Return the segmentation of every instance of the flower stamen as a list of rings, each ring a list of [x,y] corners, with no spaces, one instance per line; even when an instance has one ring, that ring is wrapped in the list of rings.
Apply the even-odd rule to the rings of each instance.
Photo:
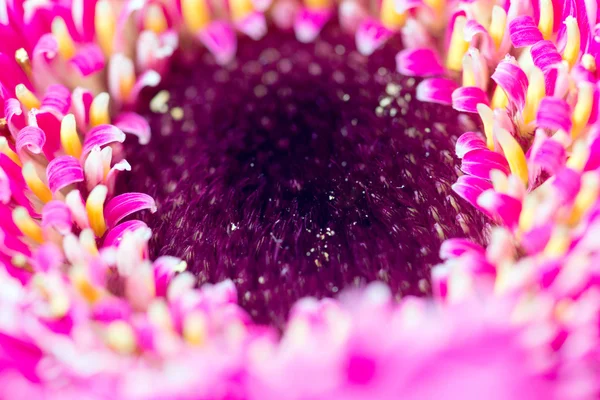
[[[66,154],[72,156],[76,158],[80,158],[82,151],[82,147],[81,143],[76,127],[76,123],[75,118],[73,114],[67,114],[63,119],[61,123],[60,138],[61,136],[61,143]]]
[[[27,185],[32,192],[36,196],[44,203],[46,203],[52,200],[52,193],[46,184],[41,180],[36,171],[34,164],[30,162],[28,162],[23,165],[22,172],[24,178]]]
[[[76,50],[75,45],[66,25],[64,20],[60,17],[56,17],[52,22],[51,29],[54,36],[57,42],[58,46],[58,52],[64,59],[69,60],[75,55]]]
[[[28,109],[40,108],[41,104],[40,100],[23,84],[18,84],[15,88],[15,93],[18,100]]]
[[[86,204],[86,210],[90,225],[91,228],[98,237],[102,237],[106,231],[106,225],[103,208],[108,192],[107,186],[99,185],[93,189],[88,197]]]
[[[44,239],[42,229],[38,223],[32,219],[27,210],[23,207],[17,207],[13,210],[12,217],[15,224],[24,235],[29,238],[38,243],[43,243]]]

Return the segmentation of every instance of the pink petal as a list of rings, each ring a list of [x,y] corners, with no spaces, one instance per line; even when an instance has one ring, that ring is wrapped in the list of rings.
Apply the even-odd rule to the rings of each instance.
[[[36,111],[32,109],[29,113],[30,124],[37,124],[46,135],[46,142],[43,150],[46,157],[49,160],[53,159],[55,154],[61,147],[60,137],[61,121],[51,112],[43,110]],[[34,118],[35,122],[31,122]]]
[[[155,87],[159,84],[161,80],[161,76],[157,72],[153,70],[149,70],[141,74],[137,79],[132,89],[128,99],[124,99],[128,103],[135,102],[138,98],[140,93],[144,88],[151,87]]]
[[[418,48],[416,49],[408,49],[400,51],[396,56],[397,71],[402,74],[410,76],[424,76],[441,75],[446,71],[440,60],[437,53],[434,50],[425,48]]]
[[[552,184],[555,188],[556,192],[560,199],[562,204],[570,204],[575,198],[578,195],[581,188],[581,174],[570,168],[562,168],[555,176],[555,178]]]
[[[114,192],[114,188],[116,183],[116,179],[119,172],[126,171],[131,171],[131,167],[127,160],[122,160],[113,165],[113,166],[110,170],[106,178],[106,185],[108,189],[109,194]]]
[[[366,56],[370,55],[390,39],[394,32],[382,25],[380,21],[372,18],[367,18],[360,24],[356,33],[356,45],[359,53]]]
[[[493,188],[492,183],[488,180],[472,176],[464,175],[458,178],[456,182],[452,185],[452,189],[461,197],[476,207],[481,209],[477,202],[477,198],[485,191]]]
[[[161,256],[154,261],[152,265],[154,272],[154,276],[156,295],[162,297],[166,296],[169,284],[176,273],[176,269],[181,265],[181,259],[169,256]]]
[[[42,101],[41,110],[50,112],[58,118],[61,118],[68,113],[71,105],[71,92],[64,86],[59,84],[55,84],[48,87],[45,92],[45,95]]]
[[[105,66],[105,57],[100,48],[95,44],[88,44],[78,48],[77,52],[73,58],[69,62],[72,67],[83,77],[86,77],[103,70]]]
[[[142,117],[138,114],[133,112],[125,112],[118,115],[113,122],[113,124],[127,134],[132,134],[138,137],[139,142],[141,145],[145,145],[149,143],[151,135],[150,127],[146,119]]]
[[[104,247],[118,246],[125,233],[135,231],[139,229],[147,228],[147,226],[144,222],[137,220],[131,220],[122,223],[116,226],[107,233],[104,242]]]
[[[35,154],[39,154],[41,153],[46,141],[46,136],[44,132],[39,128],[35,126],[27,126],[20,130],[17,136],[16,145],[17,152],[20,154],[24,149],[31,153]]]
[[[99,125],[88,132],[85,139],[83,147],[82,156],[84,157],[96,146],[102,147],[108,144],[114,143],[116,142],[123,143],[125,139],[125,134],[118,128],[113,125]]]
[[[75,117],[77,122],[77,126],[81,129],[87,129],[89,122],[89,110],[94,97],[91,91],[80,87],[74,89],[72,97],[72,103],[73,113]]]
[[[477,113],[477,105],[481,103],[489,105],[487,94],[483,90],[478,87],[461,87],[452,92],[452,104],[453,108],[459,111],[467,112],[472,113]]]
[[[217,62],[222,65],[229,63],[234,58],[237,48],[237,40],[234,29],[232,28],[230,24],[220,21],[214,21],[207,27],[201,30],[198,34],[200,40],[214,56]]]
[[[507,57],[499,63],[491,77],[505,92],[510,101],[514,104],[518,110],[522,110],[525,105],[525,100],[529,83],[525,72],[516,64],[516,60],[511,57]]]
[[[571,129],[572,125],[571,116],[571,110],[569,104],[564,100],[554,97],[545,97],[541,102],[536,117],[536,123],[538,127],[554,130],[558,130],[561,129],[568,133]]]
[[[440,248],[440,258],[444,260],[458,257],[466,253],[474,253],[484,255],[486,250],[481,246],[469,240],[465,239],[449,239],[443,242]]]
[[[496,50],[495,45],[491,37],[486,28],[485,28],[474,19],[471,19],[466,22],[464,30],[464,37],[467,42],[471,43],[472,46],[474,46],[475,37],[479,36],[481,39],[481,43],[478,47],[486,57],[492,58]]]
[[[530,49],[532,58],[534,65],[541,69],[541,70],[545,72],[550,68],[562,62],[562,57],[558,52],[554,43],[545,39],[534,44]]]
[[[66,156],[60,156],[52,160],[48,165],[46,169],[47,178],[50,190],[54,193],[69,185],[84,181],[83,170],[78,160],[74,157],[64,155]]]
[[[156,204],[153,198],[147,194],[139,193],[125,193],[112,198],[105,206],[105,217],[108,227],[111,228],[121,221],[124,218],[134,213],[142,210],[149,209],[152,213],[156,212]]]
[[[20,102],[14,98],[10,98],[5,101],[4,106],[4,113],[7,123],[9,129],[13,137],[16,138],[19,131],[26,126],[25,118]]]
[[[468,152],[481,149],[488,149],[485,141],[479,133],[473,132],[466,132],[459,137],[456,143],[455,150],[456,154],[459,158],[463,158]]]
[[[489,212],[492,215],[499,218],[505,226],[511,229],[515,228],[518,224],[519,219],[522,208],[522,205],[520,201],[512,197],[505,194],[496,192],[493,190],[487,190],[480,195],[477,200],[478,205]]]
[[[54,271],[62,265],[64,261],[64,256],[62,251],[53,243],[48,242],[43,244],[36,249],[33,254],[31,260],[32,264],[37,272],[45,272]]]
[[[461,169],[465,174],[476,176],[485,179],[490,179],[490,172],[493,170],[497,170],[501,171],[506,175],[510,174],[510,168],[504,156],[498,153],[489,150],[486,148],[484,149],[474,150],[467,153],[462,160]]]
[[[543,251],[551,237],[553,229],[553,224],[546,224],[541,226],[537,226],[531,229],[524,233],[521,239],[521,244],[527,253],[528,254],[535,254],[539,252]]]
[[[566,161],[566,152],[562,144],[552,139],[543,141],[536,151],[532,159],[532,163],[539,166],[542,169],[553,175],[562,167],[563,167]]]
[[[262,12],[252,12],[241,20],[235,22],[236,28],[241,32],[245,34],[254,40],[258,40],[262,38],[267,32],[267,24],[265,16]]]
[[[60,234],[65,235],[71,232],[72,224],[71,212],[64,202],[62,201],[53,200],[45,204],[42,210],[42,227],[46,228],[49,227],[56,229]]]
[[[304,7],[296,15],[294,22],[294,32],[298,41],[304,43],[308,43],[314,41],[326,23],[330,20],[332,13],[330,9],[311,9]]]
[[[415,8],[419,8],[425,5],[424,1],[422,0],[396,0],[394,4],[394,8],[396,12],[401,14],[405,12]]]
[[[458,84],[452,80],[443,78],[429,78],[431,79],[426,79],[419,83],[416,89],[416,98],[421,101],[425,102],[429,102],[447,105],[452,105],[452,97],[453,93],[458,86]]]
[[[8,56],[0,52],[0,81],[9,89],[11,94],[14,94],[14,89],[19,83],[24,83],[31,89],[28,78],[14,60],[14,55]]]
[[[544,39],[533,18],[529,16],[520,16],[513,19],[509,24],[508,28],[510,37],[513,44],[516,48],[524,47],[533,45]]]

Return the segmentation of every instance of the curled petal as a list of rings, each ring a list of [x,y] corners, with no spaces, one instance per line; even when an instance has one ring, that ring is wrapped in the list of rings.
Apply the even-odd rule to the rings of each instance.
[[[156,205],[153,198],[147,194],[139,193],[124,193],[113,198],[106,204],[104,212],[107,224],[109,228],[113,227],[124,218],[134,213],[142,210],[149,209],[152,213],[156,212]]]
[[[105,238],[104,242],[104,246],[108,247],[113,246],[118,246],[118,245],[123,237],[127,232],[133,232],[139,229],[148,229],[147,225],[143,222],[138,220],[131,220],[122,223],[116,226],[108,232]]]
[[[513,44],[516,48],[524,47],[533,45],[544,39],[533,18],[529,16],[520,16],[513,19],[509,24],[508,28],[510,37]]]
[[[562,58],[555,45],[553,42],[547,40],[543,40],[534,44],[530,49],[532,58],[534,65],[541,69],[542,71],[546,71],[550,68],[562,62]]]
[[[16,145],[17,152],[19,153],[26,150],[34,154],[40,154],[46,142],[46,136],[44,132],[39,127],[35,126],[27,126],[20,130],[17,136]]]
[[[79,87],[74,89],[72,97],[72,103],[73,113],[76,119],[78,127],[85,129],[89,123],[89,113],[90,107],[94,98],[92,92],[86,89]]]
[[[443,260],[459,257],[463,254],[472,252],[477,254],[484,255],[486,250],[481,246],[469,240],[465,239],[460,239],[452,238],[454,239],[449,239],[443,242],[440,248],[440,258]]]
[[[97,146],[101,147],[111,143],[120,142],[118,143],[123,143],[125,139],[125,135],[122,130],[112,125],[99,125],[88,132],[85,139],[82,152],[83,156],[86,156],[93,148]]]
[[[465,155],[462,161],[461,170],[466,174],[479,177],[485,179],[490,179],[490,172],[493,170],[498,170],[502,172],[506,175],[510,174],[510,167],[505,157],[498,153],[491,151],[487,149],[473,150]]]
[[[427,76],[440,75],[444,73],[445,69],[440,60],[437,53],[434,50],[425,48],[418,48],[416,49],[407,49],[399,52],[396,57],[397,70],[402,74],[412,76]]]
[[[466,154],[472,151],[482,149],[487,149],[486,142],[481,136],[481,135],[475,132],[466,132],[459,137],[456,143],[456,147],[455,148],[456,154],[459,158],[463,158]]]
[[[438,78],[430,78],[419,83],[416,89],[416,98],[421,101],[448,105],[452,105],[452,96],[458,85],[452,79]]]
[[[553,175],[566,163],[566,152],[563,145],[555,140],[549,139],[542,142],[531,159],[532,163]]]
[[[42,213],[42,228],[50,227],[55,229],[61,234],[65,235],[71,232],[72,224],[73,223],[70,210],[64,202],[54,200],[45,204]]]
[[[120,114],[113,122],[116,127],[120,129],[124,132],[128,134],[132,134],[138,137],[139,143],[142,145],[148,144],[150,140],[151,134],[150,127],[146,119],[140,116],[139,114],[131,112],[126,112]]]
[[[528,78],[524,71],[519,67],[514,58],[510,57],[500,62],[496,69],[491,77],[505,92],[510,101],[514,103],[518,110],[522,110],[525,104],[525,100],[528,86]]]
[[[100,47],[95,44],[88,44],[80,47],[74,57],[70,60],[70,64],[82,77],[86,77],[103,70],[105,66],[105,58]]]
[[[149,87],[155,87],[160,83],[161,79],[160,74],[153,70],[149,70],[140,75],[136,81],[127,100],[128,102],[132,102],[136,100],[143,89]]]
[[[467,112],[472,113],[477,113],[477,105],[482,103],[489,106],[487,95],[483,90],[478,87],[470,86],[472,87],[461,87],[452,92],[452,104],[453,108],[459,111]]]
[[[490,214],[499,218],[505,226],[511,229],[515,228],[518,224],[519,219],[522,207],[522,205],[520,201],[512,197],[505,194],[496,192],[493,190],[487,190],[480,195],[477,200],[478,205],[490,213]]]
[[[69,185],[80,182],[84,180],[83,170],[78,160],[71,156],[61,156],[52,160],[48,165],[46,170],[48,183],[51,190],[54,193]]]
[[[563,130],[566,132],[570,132],[572,124],[571,117],[571,110],[569,105],[565,100],[554,97],[545,97],[541,102],[536,117],[536,122],[538,127],[554,130]]]
[[[22,108],[20,102],[14,98],[10,98],[5,101],[4,106],[4,113],[9,129],[11,133],[15,138],[20,130],[25,127],[25,119]]]
[[[495,52],[495,45],[493,40],[487,30],[480,24],[474,19],[471,19],[466,22],[464,30],[464,34],[465,40],[473,45],[472,41],[473,42],[478,35],[481,39],[481,45],[477,47],[479,47],[485,56],[492,56]]]
[[[109,193],[113,193],[116,182],[117,177],[119,172],[126,171],[131,171],[131,166],[126,160],[122,160],[114,164],[107,175],[106,180],[106,185],[109,191]]]
[[[488,180],[472,176],[464,175],[458,178],[456,182],[452,185],[452,189],[461,197],[476,207],[481,209],[477,202],[477,198],[485,191],[493,188],[492,183]]]
[[[176,273],[184,272],[186,266],[185,262],[178,258],[169,256],[161,256],[153,262],[154,277],[156,294],[158,296],[166,296],[169,285]]]
[[[66,195],[65,200],[66,205],[68,206],[71,212],[72,216],[74,220],[81,229],[89,228],[89,223],[88,216],[86,211],[85,204],[79,190],[72,190]]]
[[[359,26],[356,33],[356,46],[359,52],[364,55],[370,55],[387,41],[392,36],[394,32],[384,26],[378,21],[371,18],[366,18]]]
[[[581,174],[570,168],[562,168],[555,176],[555,178],[552,183],[556,190],[557,195],[561,199],[561,203],[568,204],[572,202],[578,194],[581,188]]]
[[[55,84],[47,87],[41,106],[41,110],[50,112],[58,118],[61,118],[68,113],[71,105],[71,92],[63,85]]]

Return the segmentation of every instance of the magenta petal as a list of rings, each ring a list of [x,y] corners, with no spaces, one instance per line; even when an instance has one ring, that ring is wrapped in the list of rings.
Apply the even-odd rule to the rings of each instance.
[[[459,137],[456,143],[456,147],[455,148],[456,154],[459,158],[463,158],[466,154],[472,151],[482,149],[488,149],[485,141],[479,133],[475,132],[466,132]]]
[[[581,188],[581,174],[578,172],[570,168],[563,168],[556,174],[552,185],[556,188],[556,192],[561,199],[561,203],[570,204],[575,198],[578,195]]]
[[[158,296],[166,296],[169,283],[176,273],[176,269],[180,266],[182,262],[179,258],[168,256],[161,256],[153,262],[154,277],[156,294]]]
[[[34,267],[36,271],[41,272],[46,272],[54,270],[62,265],[64,261],[64,255],[60,248],[53,243],[44,243],[34,251],[31,260]]]
[[[469,19],[465,25],[464,34],[466,42],[472,43],[477,36],[480,36],[482,42],[479,47],[484,55],[488,56],[492,56],[495,52],[495,45],[493,41],[486,28],[485,28],[474,19]]]
[[[10,98],[5,101],[4,106],[4,113],[7,123],[9,129],[13,137],[16,138],[19,131],[26,126],[25,119],[21,106],[20,102],[14,98]]]
[[[416,98],[421,101],[429,102],[447,105],[451,105],[453,92],[458,88],[458,84],[453,80],[442,78],[430,78],[419,83],[416,89]]]
[[[305,43],[313,42],[325,25],[330,19],[332,15],[331,9],[323,9],[315,10],[307,8],[302,8],[298,13],[294,21],[294,32],[298,41]]]
[[[452,94],[452,102],[453,108],[459,111],[467,112],[472,113],[477,113],[477,105],[481,103],[489,105],[487,95],[481,88],[472,86],[474,87],[461,87],[455,90]]]
[[[73,223],[70,210],[64,202],[54,200],[45,204],[42,210],[42,228],[51,227],[55,229],[60,233],[64,235],[71,232],[72,224]]]
[[[35,126],[27,126],[20,130],[17,136],[16,145],[17,152],[20,153],[24,150],[26,150],[34,154],[40,154],[46,142],[46,136],[44,132],[39,127]]]
[[[493,170],[497,170],[501,171],[506,175],[510,174],[510,168],[504,156],[498,153],[489,150],[486,148],[484,149],[474,150],[466,154],[462,160],[461,169],[465,174],[476,176],[485,179],[490,179],[490,172]]]
[[[102,147],[108,144],[118,142],[122,143],[125,139],[125,135],[122,130],[113,125],[99,125],[88,132],[84,142],[82,154],[85,156],[96,146]]]
[[[429,76],[440,75],[444,73],[445,69],[440,60],[437,52],[431,49],[423,48],[418,48],[416,49],[406,49],[399,52],[396,57],[397,70],[402,74],[412,76]]]
[[[554,174],[566,163],[566,152],[562,144],[552,139],[548,139],[543,142],[536,151],[532,159],[532,163],[538,166],[542,169],[549,172],[550,174]]]
[[[464,175],[457,179],[456,183],[452,184],[452,189],[461,197],[476,207],[481,209],[477,202],[477,198],[485,191],[493,188],[492,183],[488,180],[472,176]]]
[[[118,115],[113,122],[114,125],[125,133],[137,136],[140,144],[144,145],[149,143],[151,135],[150,127],[147,121],[137,113],[130,112],[126,112]]]
[[[147,226],[144,222],[137,220],[131,220],[122,223],[116,226],[108,232],[105,238],[104,243],[104,247],[118,246],[124,234],[128,232],[132,232],[142,228],[147,228]]]
[[[370,18],[366,18],[359,26],[356,33],[356,46],[359,52],[364,55],[370,55],[381,46],[393,35],[392,31],[384,26],[377,20]]]
[[[147,209],[154,213],[157,209],[153,198],[147,194],[139,193],[124,193],[113,198],[105,205],[105,216],[107,224],[111,229],[114,226],[124,218],[136,212]]]
[[[267,22],[264,14],[260,12],[252,12],[241,20],[235,23],[237,29],[241,32],[245,34],[255,40],[261,39],[267,32]]]
[[[522,208],[522,205],[520,201],[512,197],[505,194],[496,192],[493,190],[487,190],[480,195],[477,200],[478,205],[500,219],[504,225],[511,229],[517,226]]]
[[[233,59],[237,49],[237,40],[234,29],[227,23],[219,21],[215,21],[198,33],[198,36],[200,40],[214,56],[216,60],[219,64],[226,64]]]
[[[74,89],[72,96],[72,103],[73,113],[76,119],[78,127],[82,129],[86,128],[89,123],[89,110],[94,97],[91,91],[80,87]]]
[[[531,54],[534,65],[541,69],[543,72],[554,66],[562,62],[562,58],[555,45],[553,42],[547,40],[543,40],[534,44],[531,48]]]
[[[60,118],[67,114],[71,105],[71,93],[69,89],[62,85],[58,84],[54,84],[49,86],[46,90],[41,106],[41,110],[50,112],[58,118]]]
[[[491,77],[505,92],[510,101],[515,104],[516,108],[520,110],[524,109],[527,90],[529,84],[527,76],[512,57],[508,57],[499,63]]]
[[[544,39],[533,18],[529,16],[520,16],[513,19],[509,24],[508,28],[510,37],[513,44],[516,48],[530,46]]]
[[[48,165],[46,169],[48,183],[50,188],[53,193],[58,191],[67,186],[75,183],[82,182],[84,178],[83,170],[78,160],[71,156],[61,156],[52,160]]]
[[[483,255],[485,254],[485,250],[482,246],[471,241],[466,239],[460,239],[455,238],[446,240],[441,246],[440,249],[440,258],[443,260],[454,258],[466,253],[474,253],[478,254]]]
[[[86,77],[95,73],[103,70],[105,66],[105,57],[100,48],[94,44],[89,44],[79,48],[74,57],[70,60],[70,64],[77,70],[82,77]]]
[[[541,102],[536,117],[536,122],[539,127],[553,130],[557,130],[561,129],[568,133],[571,129],[572,125],[571,114],[571,110],[569,105],[565,100],[554,97],[545,97]]]

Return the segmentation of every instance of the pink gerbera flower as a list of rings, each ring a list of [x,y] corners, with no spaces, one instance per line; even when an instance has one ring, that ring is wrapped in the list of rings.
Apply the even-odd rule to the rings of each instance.
[[[600,142],[598,60],[600,53],[600,12],[595,1],[572,0],[502,1],[384,0],[380,2],[309,0],[0,0],[0,93],[2,101],[0,132],[0,399],[84,399],[597,399],[600,395],[600,242],[595,235],[600,227]]]

